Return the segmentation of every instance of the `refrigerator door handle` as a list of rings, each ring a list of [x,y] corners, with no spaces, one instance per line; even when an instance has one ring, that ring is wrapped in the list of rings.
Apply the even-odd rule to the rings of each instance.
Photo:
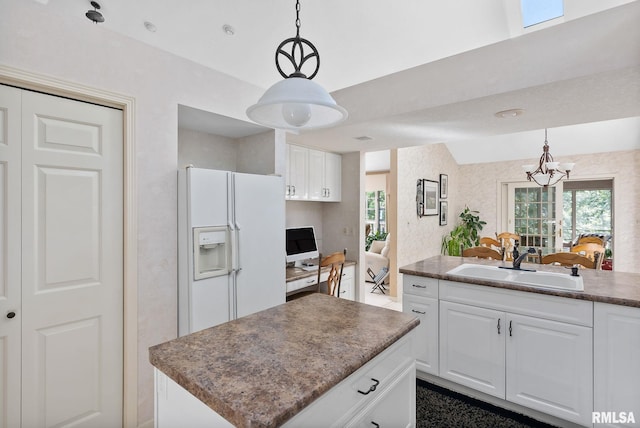
[[[242,270],[242,269],[240,261],[240,240],[239,233],[241,229],[237,222],[235,224],[235,244],[234,246],[236,254],[236,271],[238,271]]]
[[[230,242],[229,251],[231,266],[230,272],[237,272],[237,263],[235,251],[237,237],[234,224],[229,221],[228,226],[230,233]]]

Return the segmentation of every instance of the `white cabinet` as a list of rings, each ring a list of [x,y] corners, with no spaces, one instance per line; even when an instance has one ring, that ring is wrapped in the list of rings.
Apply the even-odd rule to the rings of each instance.
[[[553,318],[563,318],[569,315],[554,312],[553,303],[575,308],[575,313],[580,313],[593,306],[591,302],[542,296],[553,300],[548,302],[552,309],[545,312],[544,300],[538,301],[534,298],[529,301],[519,292],[500,289],[483,288],[483,296],[474,295],[479,287],[445,281],[440,281],[440,296],[454,301],[440,300],[440,376],[455,382],[521,405],[583,425],[590,424],[593,404],[593,358],[591,318],[588,314],[576,320],[583,325],[561,322]],[[465,304],[472,300],[475,304]]]
[[[505,398],[505,348],[504,335],[505,315],[498,311],[450,302],[440,301],[440,376],[444,378],[500,398]]]
[[[591,420],[593,389],[592,328],[513,314],[508,314],[508,334],[504,335],[507,343],[506,350],[506,399],[521,405],[582,424],[589,424]]]
[[[345,299],[355,301],[355,268],[354,264],[349,266],[344,266],[343,270],[340,288],[340,293],[339,297]]]
[[[287,144],[287,169],[286,200],[302,200],[328,202],[339,202],[341,198],[341,155],[307,148],[299,146]]]
[[[640,308],[620,306],[602,303],[594,303],[594,383],[595,387],[594,412],[609,412],[602,415],[602,420],[606,415],[610,422],[605,426],[618,427],[640,427]],[[626,420],[632,411],[635,423],[623,423],[623,412]],[[614,422],[614,415],[620,423]]]
[[[286,199],[293,200],[306,200],[308,196],[307,171],[308,171],[308,149],[298,146],[287,144],[287,148],[286,152],[287,156],[286,187]]]
[[[416,368],[423,372],[437,375],[439,373],[438,338],[438,280],[430,278],[408,275],[404,275],[403,280],[403,312],[419,317],[420,323],[416,329],[416,342],[414,347],[416,362]]]

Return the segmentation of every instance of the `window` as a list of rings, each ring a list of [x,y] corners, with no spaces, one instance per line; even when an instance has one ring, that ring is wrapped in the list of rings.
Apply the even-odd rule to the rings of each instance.
[[[564,13],[563,8],[563,0],[521,0],[521,8],[523,23],[523,27],[525,28],[551,20],[557,18],[562,17]]]
[[[580,234],[592,234],[612,236],[612,180],[593,180],[591,181],[573,181],[564,183],[563,200],[564,246],[570,246]]]
[[[373,191],[371,192],[366,192],[366,224],[370,226],[370,233],[382,232],[386,232],[386,195],[384,191]]]
[[[511,205],[513,210],[512,220],[514,225],[513,231],[520,236],[520,246],[525,247],[533,247],[545,254],[556,252],[558,245],[556,241],[556,218],[557,210],[556,187],[543,188],[538,186],[528,185],[520,185],[510,186],[510,197],[513,201]]]

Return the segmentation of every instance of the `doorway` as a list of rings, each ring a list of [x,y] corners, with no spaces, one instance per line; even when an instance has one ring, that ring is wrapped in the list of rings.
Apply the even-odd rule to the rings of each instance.
[[[0,145],[0,162],[4,187],[0,200],[4,209],[0,237],[9,257],[1,266],[4,273],[0,301],[0,340],[3,350],[0,378],[0,409],[8,426],[47,426],[67,424],[115,426],[123,422],[123,158],[123,111],[0,85],[0,117],[3,140]]]

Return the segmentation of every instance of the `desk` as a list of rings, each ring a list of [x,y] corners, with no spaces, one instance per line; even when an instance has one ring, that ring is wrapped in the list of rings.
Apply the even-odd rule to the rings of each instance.
[[[286,292],[287,296],[305,291],[314,288],[317,284],[317,270],[310,271],[306,271],[300,268],[286,268]],[[340,293],[340,297],[355,301],[355,268],[356,262],[347,260],[344,265],[341,282]],[[331,267],[324,267],[321,273],[320,282],[326,282]]]

